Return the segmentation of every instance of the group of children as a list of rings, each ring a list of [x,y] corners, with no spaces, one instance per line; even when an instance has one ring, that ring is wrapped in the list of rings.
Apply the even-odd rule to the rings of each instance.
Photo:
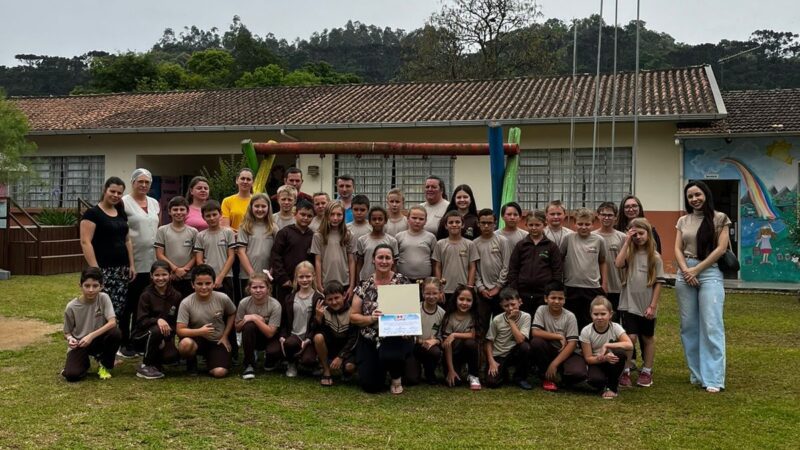
[[[457,208],[446,213],[440,222],[447,235],[441,239],[425,229],[428,214],[422,204],[403,211],[403,194],[394,188],[387,196],[387,208],[371,205],[364,195],[354,195],[351,204],[352,223],[343,204],[323,193],[313,194],[313,204],[298,198],[295,189],[287,186],[278,189],[279,212],[271,213],[271,200],[264,194],[253,195],[238,234],[220,224],[221,206],[211,199],[201,210],[208,227],[200,233],[184,223],[189,205],[183,197],[175,197],[167,204],[171,222],[159,228],[155,244],[157,259],[151,270],[151,284],[141,297],[132,342],[144,356],[136,374],[146,380],[164,377],[164,367],[185,359],[188,372],[197,372],[197,356],[202,355],[210,376],[225,377],[242,350],[242,379],[252,379],[256,376],[257,355],[263,352],[263,368],[272,371],[285,363],[287,377],[297,376],[298,370],[319,371],[321,385],[332,386],[334,372],[347,376],[355,371],[354,347],[359,333],[350,322],[350,301],[355,286],[367,281],[374,271],[372,254],[378,245],[389,245],[395,256],[395,269],[420,285],[423,334],[415,338],[415,348],[405,370],[406,383],[439,382],[436,373],[440,366],[449,386],[460,383],[466,365],[466,385],[480,390],[482,365],[486,385],[495,388],[507,380],[513,367],[513,381],[529,390],[528,371],[534,366],[546,391],[584,382],[602,391],[604,398],[615,398],[618,384],[631,385],[630,372],[636,369],[632,343],[639,338],[644,363],[636,384],[651,386],[654,355],[654,332],[663,266],[655,247],[652,228],[645,218],[633,219],[626,233],[614,229],[617,210],[613,203],[602,203],[596,212],[583,208],[574,212],[576,232],[563,226],[567,210],[556,200],[543,211],[533,211],[523,217],[521,207],[512,201],[500,211],[506,226],[496,231],[497,218],[491,209],[476,210],[470,195],[463,195]],[[107,307],[108,296],[102,292],[102,275],[90,267],[81,274],[81,296],[68,304],[63,331],[70,347],[63,376],[76,381],[87,374],[90,354],[98,357],[101,377],[108,377],[119,341],[113,310]],[[240,277],[234,281],[232,267],[238,256]],[[596,216],[600,218],[600,229],[592,231]],[[470,232],[465,234],[465,221],[471,220]],[[237,286],[246,294],[236,297]]]

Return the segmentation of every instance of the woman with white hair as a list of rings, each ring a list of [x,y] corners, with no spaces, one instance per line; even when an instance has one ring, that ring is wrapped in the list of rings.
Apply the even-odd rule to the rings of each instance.
[[[123,337],[122,345],[118,354],[123,357],[133,357],[137,354],[128,343],[131,326],[136,314],[140,295],[148,285],[150,280],[149,271],[156,258],[154,245],[156,232],[160,224],[160,206],[157,200],[147,195],[152,183],[152,175],[147,169],[139,168],[132,172],[131,179],[131,193],[125,195],[122,200],[128,221],[129,233],[133,246],[134,267],[136,275],[128,287],[127,301],[123,312],[123,316],[118,318]]]

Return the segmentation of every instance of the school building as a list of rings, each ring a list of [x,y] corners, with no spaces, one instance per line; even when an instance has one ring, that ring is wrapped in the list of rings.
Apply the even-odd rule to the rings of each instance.
[[[240,140],[322,142],[378,142],[487,143],[487,127],[491,122],[522,128],[518,199],[525,209],[541,208],[551,199],[562,199],[570,208],[593,207],[605,200],[617,202],[631,191],[642,200],[648,217],[662,234],[665,263],[671,268],[675,223],[683,210],[682,187],[685,180],[698,177],[688,155],[724,138],[715,134],[734,121],[709,65],[641,72],[637,146],[634,151],[634,73],[600,76],[598,93],[594,75],[471,81],[427,82],[169,92],[12,99],[30,117],[32,139],[38,144],[37,159],[31,166],[41,175],[35,185],[10,186],[11,195],[27,207],[72,206],[76,196],[97,201],[104,178],[115,175],[127,180],[135,167],[148,167],[159,180],[158,196],[185,192],[185,181],[205,167],[214,170],[220,157],[240,154]],[[379,202],[392,185],[406,192],[407,205],[423,200],[422,186],[426,175],[435,174],[446,180],[448,193],[458,184],[470,184],[479,207],[491,207],[488,156],[425,156],[360,154],[280,156],[275,163],[304,169],[304,192],[333,191],[335,175],[345,173],[355,176],[356,190]],[[797,156],[797,139],[785,134],[796,124],[781,129],[791,155]],[[728,163],[714,180],[737,179],[739,173]],[[794,161],[795,181],[780,184],[796,197],[797,166]],[[750,254],[750,248],[741,247],[740,253]]]

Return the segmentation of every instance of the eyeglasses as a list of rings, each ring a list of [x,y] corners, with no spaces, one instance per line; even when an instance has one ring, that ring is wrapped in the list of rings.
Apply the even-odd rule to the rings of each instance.
[[[637,205],[627,205],[623,207],[627,210],[639,209],[639,206]]]

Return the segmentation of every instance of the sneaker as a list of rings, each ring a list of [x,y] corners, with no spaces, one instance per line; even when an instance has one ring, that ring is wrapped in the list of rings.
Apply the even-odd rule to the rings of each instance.
[[[645,371],[641,372],[637,380],[637,386],[644,387],[650,387],[652,384],[652,373],[650,372],[643,372]]]
[[[117,356],[124,359],[132,359],[137,357],[137,353],[135,350],[125,347],[120,347],[117,352],[116,355]]]
[[[271,372],[275,371],[278,367],[278,365],[269,365],[265,363],[264,368],[265,371],[267,372]]]
[[[714,387],[709,387],[711,386],[707,387],[706,388],[706,392],[711,393],[718,393],[720,392],[720,388]]]
[[[481,390],[481,384],[479,378],[476,376],[469,375],[468,378],[469,385],[471,390],[478,391],[476,390]]]
[[[528,381],[523,379],[518,381],[517,384],[521,389],[526,390],[531,390],[534,388],[533,387]]]
[[[112,376],[110,372],[102,365],[100,365],[98,369],[98,375],[101,380],[106,380],[112,378]]]
[[[297,377],[298,373],[297,366],[295,363],[289,363],[287,367],[286,373],[286,376],[292,378]]]
[[[244,369],[241,376],[243,380],[251,380],[255,378],[255,371],[252,365],[247,365]]]
[[[142,364],[137,368],[136,373],[137,377],[150,380],[155,379],[159,379],[164,377],[164,374],[154,367]]]
[[[558,390],[558,389],[557,385],[553,382],[548,380],[545,380],[542,384],[542,388],[546,391],[550,392],[554,392]]]
[[[624,371],[619,378],[619,386],[622,387],[628,387],[632,386],[632,383],[629,371]]]
[[[619,394],[615,392],[607,388],[606,388],[602,394],[602,398],[608,400],[616,398]]]

